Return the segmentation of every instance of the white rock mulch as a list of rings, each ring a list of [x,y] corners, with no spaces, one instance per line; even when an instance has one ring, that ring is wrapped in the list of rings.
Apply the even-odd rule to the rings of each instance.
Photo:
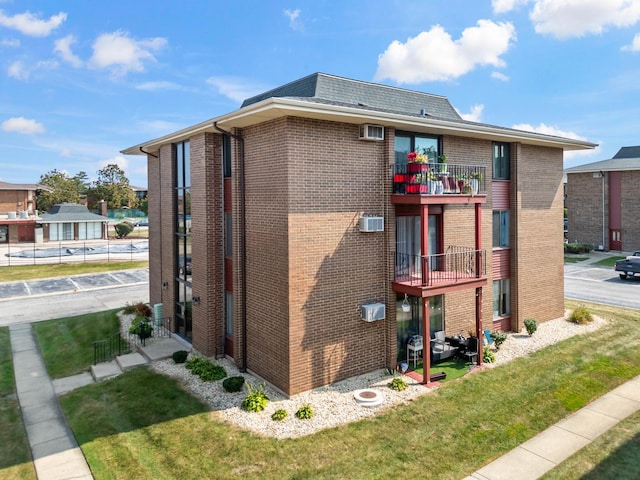
[[[409,376],[402,376],[409,386],[405,391],[397,392],[387,386],[393,377],[382,370],[355,377],[288,398],[266,385],[265,390],[270,401],[266,409],[260,413],[244,412],[239,406],[247,393],[246,388],[237,393],[224,392],[221,381],[205,383],[185,368],[183,364],[175,364],[172,359],[153,363],[152,368],[159,372],[178,379],[185,389],[206,402],[221,420],[258,434],[281,439],[308,435],[323,429],[374,416],[392,406],[407,403],[413,399],[430,391]],[[536,332],[532,337],[525,333],[509,333],[507,339],[496,353],[496,363],[486,365],[492,367],[506,363],[515,358],[523,356],[572,336],[596,330],[606,324],[606,320],[596,317],[592,323],[587,325],[576,325],[562,318],[539,324]],[[354,392],[361,389],[371,389],[385,397],[381,406],[372,408],[360,406],[354,397]],[[248,383],[256,387],[263,384],[262,380],[248,373],[240,373],[235,365],[228,359],[221,359],[216,361],[223,366],[229,376],[242,375]],[[295,413],[300,407],[309,404],[315,412],[313,419],[301,420],[296,418]],[[285,409],[289,413],[285,421],[273,421],[270,416],[278,409]]]

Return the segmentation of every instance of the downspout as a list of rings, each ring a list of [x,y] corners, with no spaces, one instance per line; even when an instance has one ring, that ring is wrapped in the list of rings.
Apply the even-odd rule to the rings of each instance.
[[[157,159],[159,158],[158,156],[144,150],[143,149],[142,147],[139,147],[139,150],[143,153],[147,155],[151,156]]]
[[[247,318],[246,307],[247,303],[246,282],[246,240],[245,236],[246,226],[246,212],[245,167],[244,140],[242,136],[226,131],[220,128],[215,121],[212,126],[222,134],[228,135],[237,141],[239,146],[239,174],[238,184],[240,191],[240,222],[241,256],[242,260],[240,265],[241,271],[241,286],[242,292],[241,296],[242,314],[242,363],[240,371],[245,373],[247,369],[247,354],[246,350],[247,342],[246,336],[247,330]]]

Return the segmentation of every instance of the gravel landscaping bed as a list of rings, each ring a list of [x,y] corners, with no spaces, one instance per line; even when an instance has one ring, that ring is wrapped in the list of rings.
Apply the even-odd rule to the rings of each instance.
[[[409,402],[416,397],[432,391],[408,376],[400,376],[408,383],[408,388],[400,393],[386,386],[393,377],[384,370],[380,370],[352,378],[287,398],[255,376],[248,373],[240,373],[231,360],[224,358],[215,361],[225,368],[228,376],[242,375],[248,383],[255,387],[263,386],[270,401],[265,410],[257,413],[243,411],[240,407],[243,399],[247,394],[246,387],[239,393],[227,393],[222,386],[222,381],[204,382],[185,368],[184,364],[177,364],[171,359],[152,363],[152,367],[158,372],[178,379],[184,388],[208,404],[216,416],[224,421],[257,434],[281,439],[303,436],[327,428],[373,416],[390,407]],[[496,353],[496,363],[485,365],[489,368],[504,364],[515,358],[520,357],[575,335],[593,331],[606,324],[606,320],[596,317],[592,323],[585,325],[577,325],[562,318],[539,324],[536,332],[531,337],[526,333],[511,333]],[[383,403],[376,407],[364,407],[355,400],[354,393],[363,389],[368,389],[383,397]],[[310,405],[314,411],[314,418],[302,420],[295,417],[295,412],[304,405]],[[278,409],[285,409],[289,415],[282,421],[273,421],[270,416]],[[128,330],[127,315],[121,317],[123,331]]]

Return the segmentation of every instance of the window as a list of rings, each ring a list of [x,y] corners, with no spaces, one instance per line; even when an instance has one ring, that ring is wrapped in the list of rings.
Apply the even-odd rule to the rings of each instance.
[[[232,176],[231,159],[231,139],[230,135],[223,135],[222,139],[223,141],[222,146],[223,168],[224,177],[227,178]]]
[[[508,316],[510,315],[510,278],[493,281],[493,317],[496,318]]]
[[[233,293],[226,290],[225,295],[225,335],[229,337],[233,337]]]
[[[440,137],[436,136],[421,136],[403,133],[396,133],[395,142],[395,162],[400,164],[407,163],[407,154],[413,151],[417,151],[421,152],[425,151],[432,152],[429,156],[429,162],[437,162],[437,156],[441,153]]]
[[[232,216],[232,212],[225,212],[224,216],[225,218],[224,243],[224,248],[225,252],[224,253],[225,257],[232,257],[233,248],[233,234],[232,227],[233,229]]]
[[[175,305],[176,325],[177,333],[186,339],[191,341],[192,316],[191,318],[192,287],[191,226],[190,169],[190,145],[189,141],[174,144],[175,178],[175,203],[176,207],[175,244],[176,286],[177,300]]]
[[[510,223],[508,210],[497,210],[493,212],[493,248],[505,248],[510,246],[509,238],[509,225]]]
[[[510,179],[510,144],[506,143],[495,142],[493,145],[493,179],[508,180]]]

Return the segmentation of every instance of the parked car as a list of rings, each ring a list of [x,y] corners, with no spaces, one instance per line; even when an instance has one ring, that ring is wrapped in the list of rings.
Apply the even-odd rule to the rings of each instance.
[[[640,274],[640,250],[636,250],[638,251],[634,251],[632,255],[626,257],[626,259],[622,259],[615,262],[614,270],[620,272],[619,274],[620,278],[624,280],[630,277],[632,277],[636,274]]]
[[[134,226],[137,227],[144,226],[148,226],[149,224],[147,220],[141,220],[143,221],[138,221],[134,223]]]
[[[183,276],[184,274],[189,275],[191,275],[191,269],[192,271],[191,262],[191,257],[189,256],[183,257],[185,256],[181,256],[179,260],[179,276]]]

